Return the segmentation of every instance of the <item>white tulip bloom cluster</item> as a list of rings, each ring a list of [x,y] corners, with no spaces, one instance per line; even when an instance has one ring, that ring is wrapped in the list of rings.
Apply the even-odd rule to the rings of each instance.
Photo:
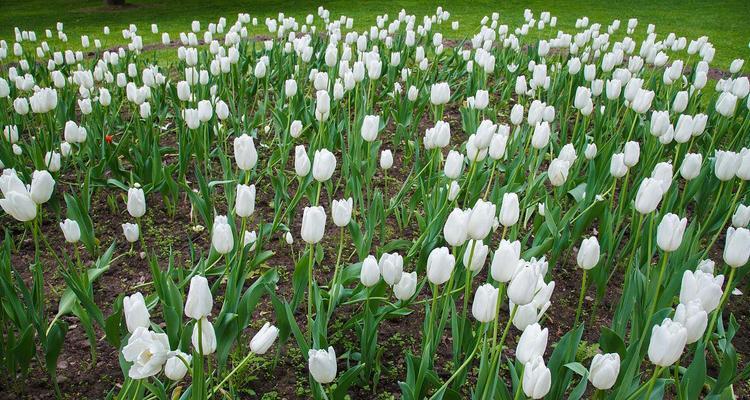
[[[564,24],[549,12],[526,9],[517,25],[492,12],[474,26],[440,7],[420,18],[404,10],[365,21],[320,8],[304,16],[239,14],[210,21],[197,19],[175,32],[169,23],[128,24],[113,34],[109,26],[70,39],[62,22],[39,33],[15,28],[15,40],[0,40],[0,186],[4,244],[0,248],[0,313],[5,335],[0,347],[0,370],[9,377],[26,376],[33,357],[43,354],[57,397],[62,397],[55,369],[68,335],[84,333],[94,356],[101,343],[116,348],[125,377],[111,393],[118,398],[210,398],[258,392],[255,379],[235,379],[278,341],[277,361],[266,371],[251,370],[263,389],[285,383],[282,373],[310,373],[294,394],[317,399],[356,397],[396,374],[401,399],[454,397],[539,399],[584,396],[623,398],[748,396],[740,387],[741,323],[747,315],[739,287],[746,283],[750,246],[750,84],[743,59],[736,59],[723,71],[708,36],[680,36],[634,18],[601,23],[583,15]],[[102,284],[124,292],[115,299],[103,298]],[[50,290],[50,275],[64,282],[64,291]],[[580,350],[598,336],[593,357]],[[154,48],[166,48],[167,58],[149,57]],[[384,375],[390,362],[403,366]]]

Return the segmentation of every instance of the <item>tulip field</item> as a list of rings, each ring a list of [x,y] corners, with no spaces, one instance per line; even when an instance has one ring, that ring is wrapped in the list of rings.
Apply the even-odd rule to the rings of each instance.
[[[510,17],[490,10],[475,20],[457,19],[451,7],[351,16],[319,6],[294,15],[242,12],[180,25],[118,21],[84,32],[63,17],[48,26],[18,18],[0,31],[0,327],[0,398],[158,400],[183,399],[476,399],[750,399],[750,189],[750,127],[749,30],[739,33],[742,47],[712,41],[698,26],[688,36],[660,28],[659,22],[622,15],[601,19],[528,9]]]

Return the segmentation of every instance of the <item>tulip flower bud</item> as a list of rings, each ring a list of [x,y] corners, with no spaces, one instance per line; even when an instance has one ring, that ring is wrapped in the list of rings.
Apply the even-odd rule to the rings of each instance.
[[[509,138],[507,134],[498,133],[498,134],[493,135],[489,147],[489,156],[494,160],[499,160],[505,157],[507,144]]]
[[[500,223],[505,227],[510,227],[514,225],[518,222],[520,212],[519,207],[519,202],[518,197],[516,193],[506,193],[503,195],[503,199],[498,219]]]
[[[653,212],[657,207],[662,198],[663,194],[661,183],[657,180],[653,178],[645,178],[641,183],[637,192],[635,202],[635,207],[638,212],[644,215]]]
[[[705,311],[709,313],[718,307],[723,292],[722,287],[724,280],[724,276],[720,275],[715,277],[710,273],[705,272],[698,268],[695,272],[688,270],[685,271],[682,278],[679,299],[680,303],[688,303],[693,300],[698,300]]]
[[[376,115],[368,115],[364,117],[361,130],[361,135],[364,140],[368,142],[372,142],[377,138],[377,134],[379,129],[380,120],[380,116]]]
[[[729,227],[727,230],[723,255],[723,258],[726,264],[733,268],[738,268],[745,265],[750,257],[750,231],[746,228],[739,228]]]
[[[432,250],[428,257],[427,264],[427,277],[430,282],[436,285],[440,285],[448,281],[455,265],[455,258],[446,247],[440,247]]]
[[[577,256],[577,263],[579,267],[585,270],[589,270],[593,268],[598,264],[600,256],[600,247],[596,236],[592,236],[583,240],[579,249]]]
[[[125,318],[128,331],[132,334],[138,327],[142,327],[148,329],[150,325],[150,316],[143,296],[139,291],[129,296],[125,296],[123,299],[123,311]]]
[[[570,166],[570,162],[557,158],[553,159],[548,168],[548,177],[552,185],[556,187],[562,186],[566,182],[568,175]]]
[[[691,344],[696,342],[701,339],[706,329],[708,320],[707,313],[703,308],[699,300],[693,300],[688,303],[680,303],[676,308],[674,317],[674,321],[683,325],[687,331],[687,337],[686,344]]]
[[[133,243],[139,240],[139,228],[137,224],[125,223],[121,225],[124,235],[126,239],[129,243]]]
[[[335,225],[339,227],[344,227],[348,225],[351,219],[353,206],[353,200],[351,197],[347,199],[337,200],[333,200],[331,208],[332,217]]]
[[[443,230],[445,239],[448,244],[454,247],[461,246],[467,240],[468,232],[467,234],[468,213],[456,207],[449,215],[447,219]]]
[[[729,70],[731,74],[735,74],[739,72],[742,68],[744,61],[743,59],[735,59],[731,62]]]
[[[174,355],[168,358],[164,367],[165,376],[172,381],[181,381],[187,373],[192,360],[192,356],[177,350]],[[186,361],[188,365],[184,365]]]
[[[255,334],[250,343],[250,348],[253,353],[261,355],[266,353],[273,344],[279,334],[279,329],[268,322],[266,322],[260,330]]]
[[[305,207],[303,217],[301,231],[301,236],[306,243],[314,244],[322,240],[325,231],[326,215],[322,206],[318,206],[316,207]]]
[[[297,145],[295,148],[295,173],[300,177],[305,177],[309,172],[311,167],[311,163],[304,146],[302,145]]]
[[[637,89],[635,97],[630,104],[631,109],[637,113],[640,114],[646,113],[651,107],[652,102],[655,96],[655,92],[649,90]]]
[[[588,379],[594,387],[600,390],[608,390],[613,387],[617,380],[620,369],[620,357],[618,353],[608,353],[606,354],[596,354],[593,358],[590,365]]]
[[[186,316],[196,320],[209,316],[213,307],[213,298],[207,279],[202,276],[196,275],[191,278],[191,280],[184,311]]]
[[[531,142],[532,147],[536,149],[541,149],[547,146],[549,142],[550,132],[550,127],[548,121],[544,121],[536,124],[534,130],[532,137]]]
[[[386,170],[390,169],[393,165],[393,155],[391,151],[392,150],[386,149],[381,152],[380,159],[380,165],[381,169]]]
[[[128,190],[127,209],[130,215],[135,218],[139,218],[145,215],[146,207],[145,196],[143,191],[137,183],[136,186]]]
[[[295,79],[289,79],[285,81],[285,93],[286,97],[292,97],[296,95],[298,88],[297,83]]]
[[[51,197],[54,190],[55,182],[51,174],[46,170],[37,170],[32,174],[32,178],[30,194],[32,200],[37,204],[42,204],[47,202]]]
[[[624,157],[623,161],[628,168],[630,168],[634,166],[638,163],[640,155],[640,148],[639,143],[634,141],[630,141],[625,144],[624,151]]]
[[[507,291],[509,299],[515,304],[522,306],[531,303],[536,292],[536,287],[539,277],[538,271],[532,266],[527,264],[528,265],[523,265],[518,268],[509,285]]]
[[[652,114],[650,124],[650,131],[653,136],[659,137],[666,133],[667,129],[670,124],[669,113],[668,111],[654,111]]]
[[[484,264],[489,251],[489,247],[480,241],[470,240],[467,245],[467,249],[464,253],[463,260],[464,265],[472,272],[476,272],[481,270]]]
[[[680,174],[685,180],[689,181],[699,176],[701,168],[702,162],[702,155],[699,153],[687,153],[684,158],[680,168]]]
[[[151,109],[150,104],[149,102],[145,102],[139,105],[139,112],[140,116],[142,119],[146,119],[150,117],[151,113]]]
[[[489,95],[488,91],[484,90],[478,90],[475,97],[475,108],[479,110],[483,110],[488,106],[489,102]]]
[[[292,232],[286,232],[284,236],[284,238],[286,242],[288,245],[292,245],[294,241],[293,237],[291,233]]]
[[[60,227],[64,235],[66,242],[71,243],[75,243],[79,241],[81,234],[80,230],[79,225],[76,221],[70,219],[66,219],[60,223]]]
[[[337,369],[336,355],[333,347],[329,346],[327,351],[323,349],[318,350],[310,349],[308,353],[308,364],[309,370],[315,381],[321,384],[325,384],[333,382],[336,377]]]
[[[460,187],[456,181],[451,181],[450,185],[448,185],[448,201],[452,202],[456,200],[460,191]]]
[[[380,281],[380,273],[377,261],[374,256],[370,255],[362,262],[360,273],[360,280],[363,285],[367,287],[372,287]]]
[[[482,323],[487,323],[493,321],[496,316],[496,312],[499,290],[490,284],[484,284],[477,288],[472,305],[472,314],[476,320]]]
[[[209,355],[215,353],[217,346],[217,342],[214,328],[211,322],[207,318],[203,317],[200,321],[200,325],[197,321],[194,326],[191,338],[192,345],[197,352],[202,355]]]
[[[447,104],[450,100],[450,88],[447,82],[441,82],[440,83],[436,83],[431,86],[430,100],[433,105],[438,105]]]
[[[489,120],[483,120],[478,127],[475,135],[474,144],[478,149],[485,149],[489,148],[491,140],[497,129],[496,125]]]
[[[240,184],[236,186],[235,209],[236,215],[240,217],[248,217],[252,215],[255,208],[256,190],[255,185],[248,185]]]
[[[722,181],[728,181],[735,177],[740,166],[741,160],[737,152],[716,150],[715,155],[715,167],[714,171],[717,178]]]
[[[217,252],[222,255],[230,253],[234,247],[234,240],[232,231],[227,221],[226,216],[217,215],[214,219],[212,235],[212,245]]]
[[[256,164],[258,160],[258,155],[254,144],[253,137],[244,134],[234,139],[234,154],[237,165],[241,170],[247,171],[253,168]]]
[[[397,285],[403,274],[403,257],[396,253],[383,253],[378,263],[379,270],[385,282],[390,286]]]
[[[332,153],[326,149],[316,150],[314,155],[313,166],[313,178],[319,182],[324,182],[330,179],[336,167],[336,159],[333,153]]]
[[[457,179],[460,177],[463,166],[464,160],[464,156],[455,150],[451,150],[448,154],[445,164],[444,168],[444,172],[446,176],[450,179]]]
[[[469,238],[477,240],[483,240],[489,233],[492,228],[492,225],[495,218],[496,207],[493,203],[483,201],[482,199],[478,199],[474,206],[468,213],[467,230],[467,234]]]
[[[510,282],[519,267],[520,259],[520,243],[518,240],[511,242],[503,239],[500,243],[494,254],[491,267],[491,275],[494,280],[504,283]]]
[[[540,399],[547,395],[551,386],[551,372],[545,365],[542,357],[538,356],[533,360],[525,364],[522,380],[522,387],[526,396],[535,399]]]
[[[729,92],[722,92],[719,97],[716,101],[715,107],[717,112],[723,116],[728,118],[733,116],[734,112],[737,108],[737,96]]]
[[[575,148],[570,142],[562,147],[558,155],[557,159],[565,161],[571,164],[577,159],[577,156]]]
[[[397,284],[393,285],[394,294],[396,298],[402,301],[407,301],[412,298],[416,291],[417,281],[417,273],[415,272],[407,273],[403,272]]]
[[[597,154],[597,147],[595,143],[592,143],[588,144],[584,152],[584,155],[587,160],[591,160],[595,158]]]
[[[301,134],[303,127],[302,122],[299,120],[295,120],[291,123],[290,128],[290,135],[294,138],[298,138]]]
[[[548,328],[542,329],[538,322],[525,328],[519,339],[516,349],[516,359],[521,363],[525,364],[544,354],[547,345],[548,337]]]
[[[220,100],[216,102],[215,109],[217,117],[220,120],[226,120],[229,116],[229,108],[225,101]]]
[[[668,367],[675,363],[680,357],[687,342],[687,330],[683,325],[678,322],[674,322],[667,317],[660,325],[653,326],[648,351],[649,360],[654,364],[661,367]]]
[[[257,233],[254,231],[249,231],[245,230],[243,236],[243,247],[250,245],[251,245],[250,249],[248,249],[252,252],[255,248],[255,243],[257,239]]]
[[[656,164],[655,168],[652,172],[651,177],[657,180],[661,183],[662,190],[665,194],[671,186],[672,182],[673,175],[674,175],[672,166],[670,162],[661,162]]]
[[[686,108],[688,104],[689,98],[687,91],[679,91],[676,95],[672,105],[672,111],[675,113],[682,113]]]
[[[736,228],[742,228],[747,227],[750,222],[750,207],[746,206],[742,204],[739,204],[735,212],[732,217],[732,225]]]
[[[615,179],[620,178],[624,176],[628,171],[628,166],[624,162],[624,153],[618,153],[613,155],[611,160],[610,167],[610,173]]]
[[[512,108],[511,110],[510,119],[512,124],[517,126],[521,124],[523,120],[524,114],[524,110],[523,105],[519,104],[515,104]]]
[[[682,241],[687,224],[687,219],[685,218],[680,219],[677,215],[668,212],[662,219],[658,226],[657,233],[657,244],[662,251],[667,252],[672,252],[678,249]]]
[[[414,100],[415,102],[418,97],[419,93],[419,89],[415,86],[411,85],[409,88],[407,95],[408,100],[413,102]]]
[[[198,117],[201,122],[207,122],[211,119],[213,115],[213,111],[212,106],[210,101],[206,100],[202,100],[198,102],[197,111],[198,109]],[[250,143],[252,144],[252,139]],[[254,150],[254,144],[253,147]]]
[[[64,128],[64,137],[66,142],[73,143],[81,143],[85,142],[87,136],[87,132],[85,128],[77,126],[74,121],[67,121]]]

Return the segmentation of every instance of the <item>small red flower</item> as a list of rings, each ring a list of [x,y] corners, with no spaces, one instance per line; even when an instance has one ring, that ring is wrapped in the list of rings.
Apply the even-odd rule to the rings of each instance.
[[[113,140],[113,136],[108,134],[108,135],[105,136],[105,141],[109,144],[111,144]]]

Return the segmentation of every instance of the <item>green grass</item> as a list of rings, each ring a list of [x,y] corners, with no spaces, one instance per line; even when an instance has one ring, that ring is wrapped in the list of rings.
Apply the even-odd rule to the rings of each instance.
[[[624,2],[606,1],[552,1],[534,0],[520,1],[454,0],[436,1],[396,0],[392,1],[340,0],[320,2],[305,0],[260,1],[208,0],[128,0],[130,7],[116,8],[105,7],[101,0],[25,0],[21,1],[3,1],[0,8],[0,38],[13,41],[13,27],[17,26],[23,30],[35,30],[40,38],[44,36],[44,29],[54,29],[56,21],[64,22],[70,45],[80,46],[79,35],[86,34],[101,39],[105,48],[124,44],[120,31],[132,23],[136,24],[146,44],[160,41],[159,36],[150,34],[150,23],[158,23],[161,32],[169,32],[174,41],[179,32],[189,30],[191,20],[199,19],[204,27],[224,15],[230,24],[235,21],[237,12],[247,12],[261,21],[265,18],[282,12],[302,20],[306,14],[315,14],[319,4],[323,4],[335,16],[343,14],[355,18],[355,28],[364,29],[374,22],[376,14],[388,13],[394,19],[401,8],[418,17],[433,13],[437,6],[441,5],[452,14],[452,19],[460,20],[461,30],[447,32],[450,25],[441,27],[448,37],[461,38],[475,33],[482,17],[496,11],[500,13],[502,22],[514,27],[521,24],[524,9],[529,8],[537,14],[546,10],[559,17],[557,29],[572,31],[576,18],[584,16],[603,25],[602,32],[613,19],[618,18],[623,22],[618,36],[624,34],[628,18],[635,17],[639,19],[639,25],[635,35],[636,39],[644,38],[647,23],[655,23],[658,33],[665,35],[670,32],[692,39],[706,34],[717,49],[713,66],[724,70],[734,58],[749,58],[750,24],[750,7],[746,0],[710,1],[660,1],[632,0]],[[106,38],[102,32],[103,25],[110,26],[112,33]],[[552,36],[552,30],[547,30],[547,36]]]

